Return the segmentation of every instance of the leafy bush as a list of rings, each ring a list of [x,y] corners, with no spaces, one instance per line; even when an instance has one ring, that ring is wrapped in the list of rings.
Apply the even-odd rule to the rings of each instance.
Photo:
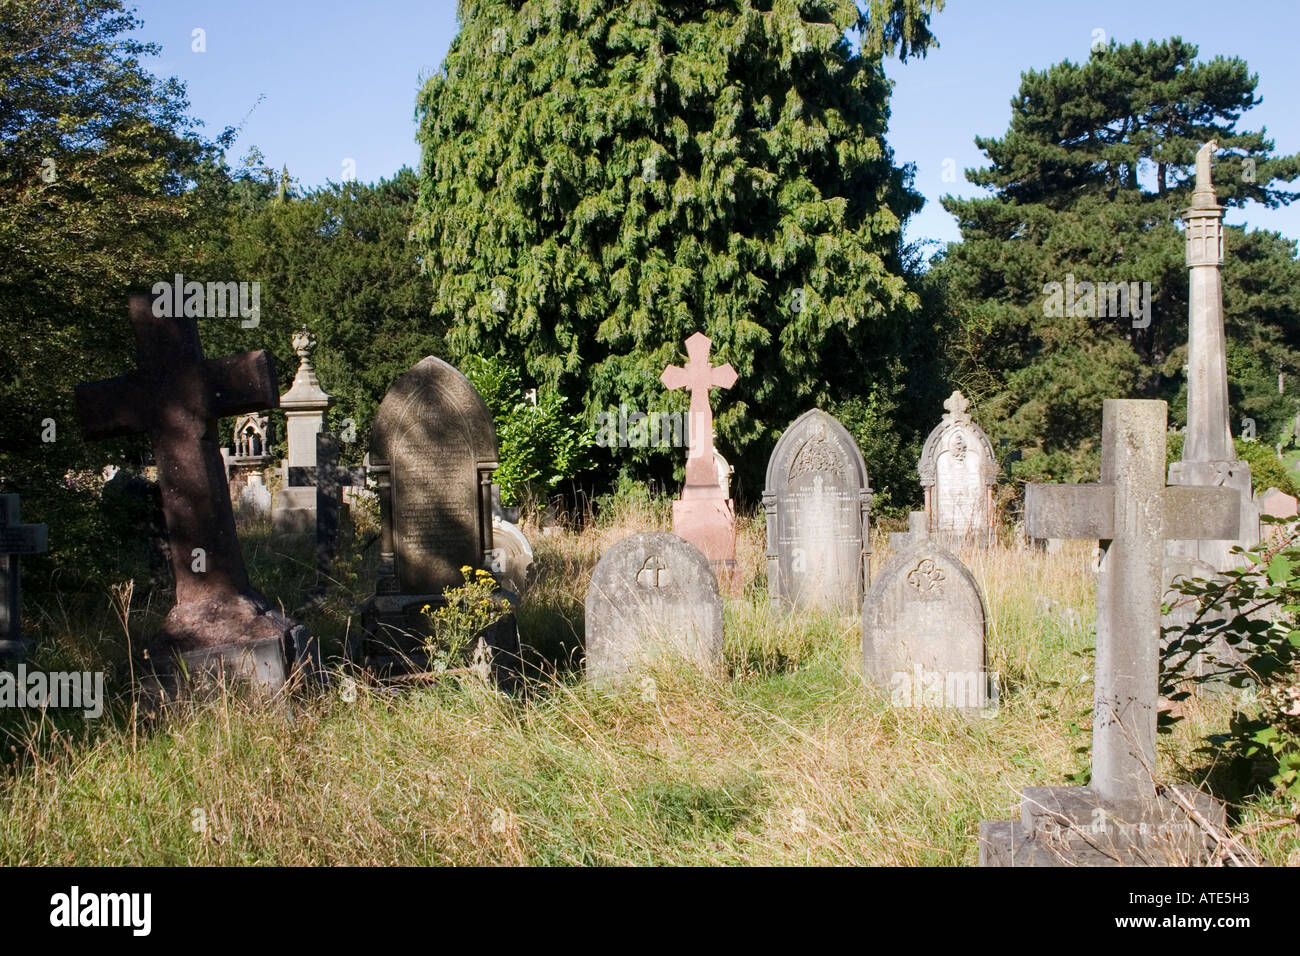
[[[1228,757],[1245,779],[1248,788],[1266,780],[1276,794],[1300,808],[1300,630],[1297,625],[1300,608],[1300,536],[1291,533],[1278,540],[1268,540],[1245,553],[1250,562],[1210,580],[1183,580],[1175,590],[1197,602],[1197,614],[1186,626],[1164,630],[1169,650],[1162,676],[1161,694],[1174,702],[1188,697],[1199,683],[1223,681],[1246,692],[1239,696],[1228,734],[1211,736],[1208,750]],[[1198,651],[1210,665],[1200,673],[1190,673],[1189,662]]]
[[[500,465],[495,475],[505,505],[542,501],[563,481],[574,476],[585,466],[592,440],[581,419],[565,413],[563,396],[553,390],[539,396],[535,404],[525,400],[517,371],[494,359],[478,356],[465,361],[465,373],[487,404],[496,425]]]

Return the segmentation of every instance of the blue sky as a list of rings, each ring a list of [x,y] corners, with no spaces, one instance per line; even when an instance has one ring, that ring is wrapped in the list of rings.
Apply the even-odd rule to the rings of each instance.
[[[163,54],[148,63],[153,72],[185,81],[194,113],[212,137],[227,125],[244,126],[235,155],[256,144],[273,167],[287,164],[291,174],[307,187],[342,178],[350,167],[366,182],[418,163],[413,103],[421,77],[436,71],[457,29],[455,0],[322,0],[310,2],[231,0],[137,0],[133,5],[145,23],[138,36],[161,45]],[[1178,35],[1199,46],[1201,60],[1220,54],[1242,56],[1260,79],[1257,93],[1264,101],[1243,118],[1244,129],[1266,128],[1278,152],[1300,152],[1300,110],[1294,105],[1300,78],[1295,47],[1300,10],[1297,0],[1259,0],[1227,6],[1202,0],[1092,0],[1086,3],[1051,0],[951,0],[933,24],[941,45],[924,59],[887,67],[895,87],[889,137],[897,161],[916,164],[916,186],[927,199],[926,207],[908,226],[908,238],[958,239],[955,221],[937,203],[942,194],[981,195],[964,180],[963,170],[984,164],[973,137],[1002,135],[1009,121],[1009,104],[1024,69],[1041,69],[1064,59],[1084,60],[1099,30],[1123,43]],[[1300,202],[1279,211],[1250,206],[1227,219],[1300,239]],[[206,51],[193,51],[195,29],[202,29]],[[944,181],[945,168],[955,172],[955,181]]]

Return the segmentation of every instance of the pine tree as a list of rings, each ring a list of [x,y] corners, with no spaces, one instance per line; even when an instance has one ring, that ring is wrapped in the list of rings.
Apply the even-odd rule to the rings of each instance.
[[[665,393],[658,376],[664,365],[681,362],[684,338],[699,330],[713,338],[715,362],[731,361],[741,383],[721,400],[715,428],[729,456],[753,448],[748,474],[758,475],[776,433],[812,405],[883,409],[908,374],[920,374],[933,350],[927,349],[900,253],[900,222],[921,205],[885,141],[889,87],[881,67],[882,56],[922,54],[934,42],[928,28],[934,0],[873,0],[865,14],[851,0],[658,2],[654,0],[462,0],[460,31],[438,73],[424,85],[417,104],[423,159],[419,213],[415,229],[435,291],[434,315],[449,323],[454,353],[493,355],[519,366],[525,383],[559,391],[589,416],[623,404],[642,410],[682,410],[686,398]],[[861,429],[896,435],[893,423],[860,420]],[[658,455],[659,472],[682,457]]]
[[[1083,65],[1066,62],[1023,74],[1009,129],[1002,139],[976,138],[992,165],[966,173],[973,183],[991,189],[993,196],[968,200],[945,197],[944,206],[958,218],[963,235],[936,270],[949,295],[948,310],[964,324],[958,377],[1002,437],[1026,448],[1039,443],[1046,454],[1024,462],[1024,473],[1080,479],[1094,468],[1102,400],[1111,396],[1169,399],[1172,423],[1184,420],[1188,284],[1178,212],[1189,204],[1196,150],[1207,140],[1218,140],[1214,178],[1219,202],[1232,209],[1252,200],[1271,208],[1291,202],[1297,195],[1278,184],[1300,176],[1300,155],[1276,156],[1262,132],[1238,130],[1239,120],[1256,102],[1257,79],[1237,57],[1197,62],[1197,47],[1175,39],[1099,49]],[[1278,367],[1295,369],[1300,361],[1300,270],[1295,260],[1295,243],[1275,233],[1229,227],[1225,241],[1224,289],[1234,430],[1243,418],[1254,418],[1260,438],[1278,441],[1289,415],[1275,388]],[[1103,315],[1099,298],[1095,308],[1052,309],[1047,286],[1075,282],[1150,282],[1150,315]]]

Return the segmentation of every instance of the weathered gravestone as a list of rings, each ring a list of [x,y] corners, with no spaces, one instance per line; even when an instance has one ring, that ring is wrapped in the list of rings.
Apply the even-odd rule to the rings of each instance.
[[[486,570],[494,547],[492,518],[491,477],[498,464],[496,436],[490,411],[467,378],[449,364],[430,355],[397,379],[387,392],[371,427],[368,468],[380,503],[382,525],[379,575],[375,595],[362,607],[363,645],[352,650],[380,669],[424,665],[423,643],[429,629],[422,607],[445,605],[443,590],[464,585],[463,567]],[[514,672],[519,648],[512,617],[492,627],[483,638],[493,654],[493,670],[501,680]]]
[[[1240,497],[1234,489],[1164,485],[1166,408],[1163,401],[1105,400],[1103,410],[1102,481],[1095,485],[1026,485],[1026,526],[1031,537],[1094,537],[1102,542],[1099,586],[1091,785],[1084,787],[1033,787],[1024,789],[1019,820],[980,823],[980,865],[1156,865],[1203,862],[1212,844],[1204,828],[1223,828],[1224,807],[1192,787],[1157,787],[1155,776],[1163,553],[1167,539],[1224,538],[1238,526]]]
[[[763,500],[766,513],[768,584],[771,600],[801,607],[858,612],[865,586],[870,577],[869,513],[872,496],[864,460],[851,435],[836,419],[817,408],[799,417],[782,435],[769,458]]]
[[[129,310],[140,368],[122,377],[78,385],[75,393],[77,412],[85,438],[93,441],[146,431],[152,443],[175,579],[176,602],[149,646],[149,656],[163,676],[175,676],[173,656],[180,657],[184,672],[197,677],[210,674],[247,681],[258,689],[274,690],[288,678],[288,667],[311,652],[305,628],[275,612],[267,600],[250,585],[239,545],[216,429],[218,417],[277,406],[274,360],[265,350],[212,359],[204,358],[195,319],[154,316],[148,295],[132,295]]]
[[[317,465],[303,471],[302,481],[315,486],[316,496],[315,514],[316,562],[318,581],[323,582],[329,575],[337,553],[342,518],[346,513],[343,504],[342,491],[344,487],[366,487],[366,469],[362,466],[340,466],[338,462],[339,452],[337,439],[330,432],[322,430],[315,435]]]
[[[265,473],[272,460],[268,450],[270,435],[269,416],[254,413],[239,416],[235,423],[231,453],[227,455],[223,452],[229,478],[231,491],[237,512],[251,516],[264,516],[270,513],[272,501],[271,492],[265,482]]]
[[[620,540],[601,558],[592,574],[585,603],[586,677],[596,683],[616,683],[655,660],[671,657],[687,660],[704,671],[720,676],[722,668],[723,634],[722,601],[717,581],[705,557],[694,546],[672,533],[640,533]]]
[[[915,521],[906,546],[885,564],[868,592],[862,610],[863,663],[865,676],[890,694],[891,704],[902,707],[949,707],[971,712],[996,704],[996,691],[990,693],[985,666],[986,612],[978,584],[963,563],[927,534],[924,520]]]
[[[316,435],[323,429],[324,415],[332,399],[322,388],[312,365],[311,357],[316,345],[316,336],[305,328],[301,328],[293,336],[293,346],[300,360],[300,365],[290,388],[278,401],[286,416],[287,457],[282,468],[284,483],[276,492],[272,510],[272,527],[277,534],[304,536],[313,534],[316,528],[316,513],[317,493],[314,487],[314,469],[317,464]]]
[[[493,548],[490,553],[489,569],[506,589],[517,595],[523,595],[529,584],[534,555],[531,543],[518,526],[502,517],[493,515]]]
[[[995,516],[993,494],[999,471],[999,465],[988,437],[968,413],[969,403],[960,391],[955,391],[944,403],[946,411],[941,422],[928,436],[918,463],[918,469],[925,496],[925,509],[929,517],[929,530],[944,546],[955,547],[970,544],[986,547],[992,540]]]
[[[20,556],[43,553],[48,549],[47,528],[46,524],[21,524],[19,517],[19,495],[3,493],[0,497],[0,660],[22,661],[31,651],[34,643],[23,636],[21,625],[20,582]]]
[[[1260,539],[1269,541],[1272,547],[1276,547],[1295,534],[1298,514],[1298,503],[1296,498],[1276,488],[1270,488],[1258,497],[1258,508],[1261,519],[1265,516],[1285,520],[1284,524],[1260,522]]]
[[[680,497],[673,505],[673,532],[699,549],[710,562],[716,574],[729,588],[734,586],[735,551],[734,506],[721,485],[713,454],[713,416],[709,400],[710,390],[715,387],[729,389],[738,377],[731,365],[711,366],[709,359],[711,340],[698,331],[685,341],[689,360],[684,367],[667,366],[660,379],[669,390],[684,388],[690,393],[689,428],[689,447],[685,473],[685,484]]]

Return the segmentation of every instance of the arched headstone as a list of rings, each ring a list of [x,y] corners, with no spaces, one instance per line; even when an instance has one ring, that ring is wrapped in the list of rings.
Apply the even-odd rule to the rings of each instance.
[[[596,683],[617,682],[658,657],[670,654],[693,662],[703,670],[714,673],[721,672],[723,643],[722,597],[708,561],[698,549],[674,534],[654,532],[631,535],[616,543],[600,560],[592,575],[585,602],[586,677]]]
[[[976,580],[959,558],[928,538],[919,538],[889,560],[871,586],[864,603],[862,621],[864,673],[889,694],[895,707],[949,707],[971,710],[988,707],[991,702],[985,666],[985,606]]]
[[[999,466],[989,439],[968,413],[969,403],[960,391],[954,391],[944,404],[946,411],[941,422],[928,436],[918,466],[931,533],[944,545],[955,546],[965,543],[986,545],[991,541],[994,525],[993,489],[996,484]]]
[[[869,511],[872,495],[863,458],[851,435],[835,418],[815,408],[798,418],[782,435],[769,458],[763,500],[767,518],[768,587],[772,600],[803,607],[858,611],[869,572]]]
[[[443,360],[430,355],[397,379],[386,393],[371,427],[368,462],[381,510],[381,549],[376,594],[367,604],[363,618],[368,639],[375,645],[367,656],[385,657],[407,655],[418,662],[419,635],[428,630],[422,607],[443,603],[443,589],[464,585],[463,567],[487,570],[493,545],[491,477],[498,464],[494,424],[486,404],[465,376]],[[487,641],[495,652],[517,653],[517,640],[512,623],[494,628]]]

